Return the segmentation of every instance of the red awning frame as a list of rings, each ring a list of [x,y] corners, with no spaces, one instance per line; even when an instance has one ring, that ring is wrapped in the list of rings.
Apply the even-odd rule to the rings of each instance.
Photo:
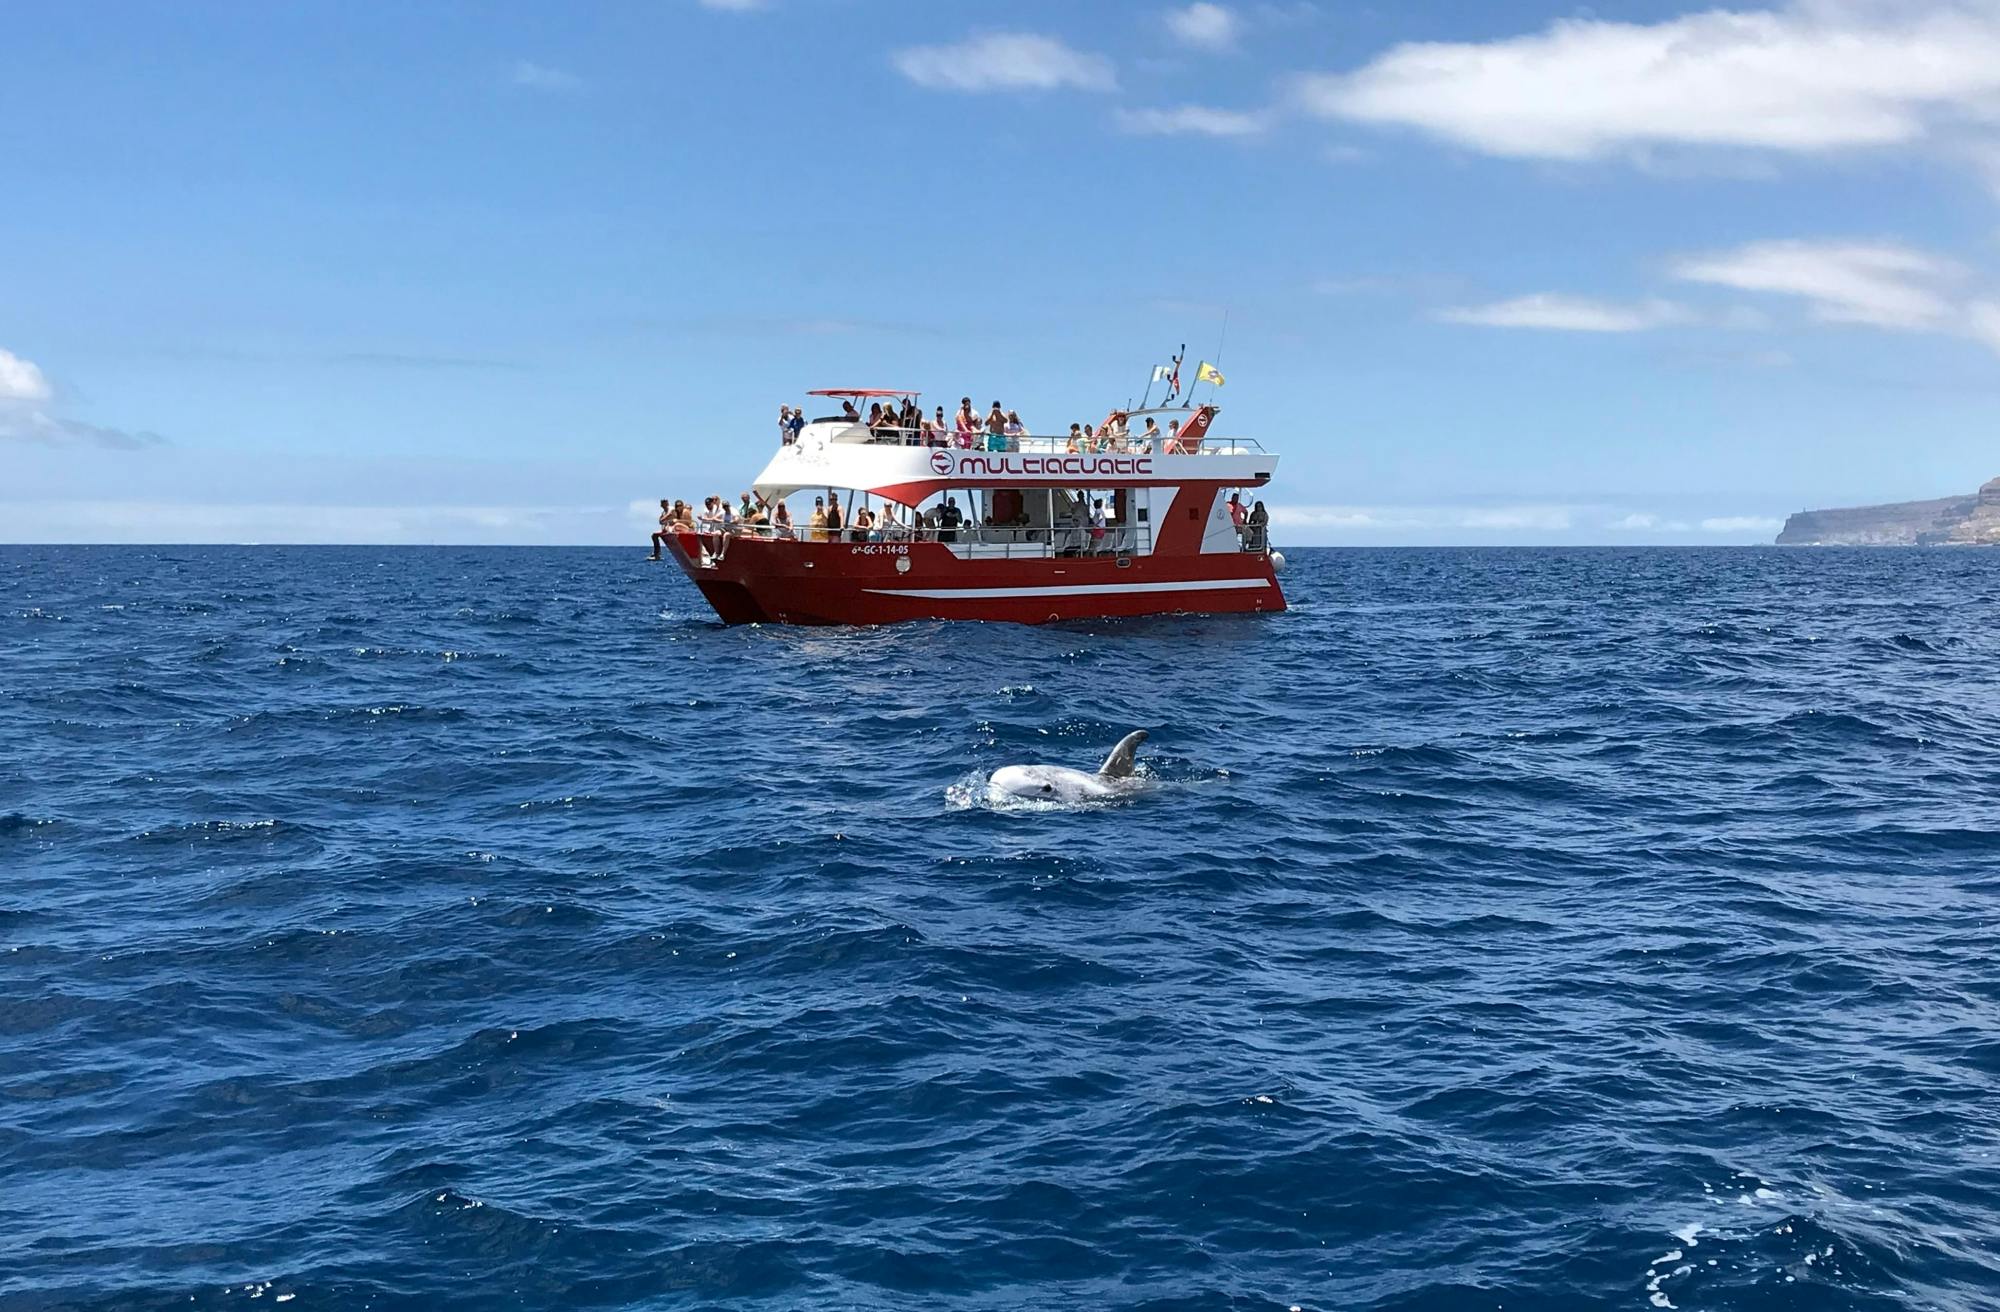
[[[834,388],[809,390],[807,394],[813,396],[874,398],[883,397],[919,397],[921,393],[911,389]]]

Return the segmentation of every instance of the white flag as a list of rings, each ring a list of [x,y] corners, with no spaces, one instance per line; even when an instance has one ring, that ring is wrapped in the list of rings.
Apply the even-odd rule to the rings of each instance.
[[[1171,381],[1173,370],[1171,365],[1156,365],[1152,374],[1152,382],[1157,383]]]

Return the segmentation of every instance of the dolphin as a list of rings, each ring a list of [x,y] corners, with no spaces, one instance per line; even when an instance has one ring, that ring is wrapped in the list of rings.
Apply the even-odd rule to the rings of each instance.
[[[1115,746],[1095,773],[1051,765],[1008,765],[994,772],[989,781],[989,795],[1013,799],[1071,803],[1108,798],[1135,790],[1139,782],[1134,776],[1136,749],[1150,737],[1145,729],[1129,733]]]

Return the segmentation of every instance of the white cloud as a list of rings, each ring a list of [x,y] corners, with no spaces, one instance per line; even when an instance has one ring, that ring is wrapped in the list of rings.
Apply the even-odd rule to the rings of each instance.
[[[1559,505],[1524,504],[1484,507],[1301,505],[1276,505],[1269,509],[1272,525],[1285,529],[1329,529],[1393,533],[1431,533],[1463,530],[1478,532],[1567,532],[1574,526],[1575,508]]]
[[[606,507],[556,507],[469,505],[326,505],[286,503],[213,503],[134,500],[45,501],[0,504],[0,522],[7,525],[8,540],[32,542],[213,542],[415,544],[443,542],[490,543],[575,541],[616,520],[616,511]],[[620,529],[607,536],[615,542],[631,535]],[[579,534],[580,524],[594,531]]]
[[[510,81],[514,86],[541,91],[570,91],[581,87],[581,79],[566,71],[525,60],[518,60],[510,71]]]
[[[0,442],[26,442],[49,446],[96,446],[115,449],[137,449],[160,444],[164,440],[152,433],[126,431],[50,415],[44,407],[54,399],[54,390],[38,365],[0,348]]]
[[[1635,540],[1686,541],[1714,538],[1767,539],[1782,525],[1782,518],[1745,513],[1699,517],[1599,503],[1530,503],[1458,506],[1273,504],[1270,508],[1271,524],[1282,533],[1280,539],[1306,544],[1334,541],[1499,542],[1629,543]]]
[[[1828,323],[1860,324],[1899,330],[1938,330],[1947,327],[1958,314],[1944,289],[1964,275],[1955,264],[1899,244],[1786,240],[1758,242],[1730,251],[1685,259],[1672,266],[1673,275],[1685,280],[1805,299],[1815,318]]]
[[[2000,353],[2000,303],[1981,301],[1968,306],[1966,312],[1967,329],[1970,335],[1996,353]]]
[[[1782,519],[1754,516],[1723,516],[1704,518],[1699,523],[1700,530],[1706,533],[1730,535],[1744,535],[1751,534],[1764,535],[1775,534],[1783,525]]]
[[[991,91],[1073,89],[1106,92],[1117,89],[1116,69],[1108,58],[1075,50],[1056,38],[1028,33],[988,33],[951,45],[910,47],[893,54],[892,65],[915,84],[926,88],[974,93]]]
[[[1174,135],[1189,134],[1216,137],[1236,137],[1256,135],[1268,127],[1268,117],[1258,113],[1191,105],[1169,108],[1121,109],[1116,112],[1115,121],[1122,130],[1139,135]]]
[[[0,402],[44,402],[51,398],[52,390],[45,376],[38,366],[0,347]]]
[[[1481,43],[1414,43],[1397,46],[1354,73],[1307,76],[1296,85],[1300,105],[1323,117],[1415,128],[1486,153],[1512,157],[1580,160],[1627,154],[1656,146],[1729,147],[1801,152],[1895,145],[1927,138],[1955,120],[1990,117],[2000,106],[2000,7],[1987,0],[1926,0],[1897,4],[1859,0],[1799,0],[1773,11],[1707,11],[1652,24],[1566,19],[1537,34]]]
[[[1447,308],[1435,316],[1446,322],[1492,327],[1599,333],[1630,333],[1694,321],[1695,315],[1685,307],[1665,300],[1621,303],[1550,293],[1538,293],[1487,305]]]
[[[165,439],[154,433],[142,431],[135,432],[52,416],[35,406],[18,403],[0,403],[0,442],[9,441],[29,442],[47,446],[90,446],[118,450],[139,450],[164,444]]]
[[[1237,17],[1228,7],[1204,1],[1169,11],[1164,17],[1169,31],[1180,43],[1196,48],[1218,50],[1230,48],[1236,42],[1240,25]]]

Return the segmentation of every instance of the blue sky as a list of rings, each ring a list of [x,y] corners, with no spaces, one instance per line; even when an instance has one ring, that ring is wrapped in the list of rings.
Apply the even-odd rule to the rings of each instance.
[[[1522,2],[940,3],[935,0],[649,0],[563,4],[21,4],[9,5],[0,71],[0,541],[642,542],[650,499],[741,490],[768,456],[778,406],[828,384],[919,387],[936,400],[1001,398],[1039,429],[1100,416],[1184,340],[1192,359],[1223,353],[1222,430],[1256,437],[1287,457],[1273,500],[1282,540],[1303,544],[1745,542],[1767,540],[1791,509],[1967,492],[2000,468],[2000,2],[1840,0],[1732,10],[1630,2],[1583,9]]]

